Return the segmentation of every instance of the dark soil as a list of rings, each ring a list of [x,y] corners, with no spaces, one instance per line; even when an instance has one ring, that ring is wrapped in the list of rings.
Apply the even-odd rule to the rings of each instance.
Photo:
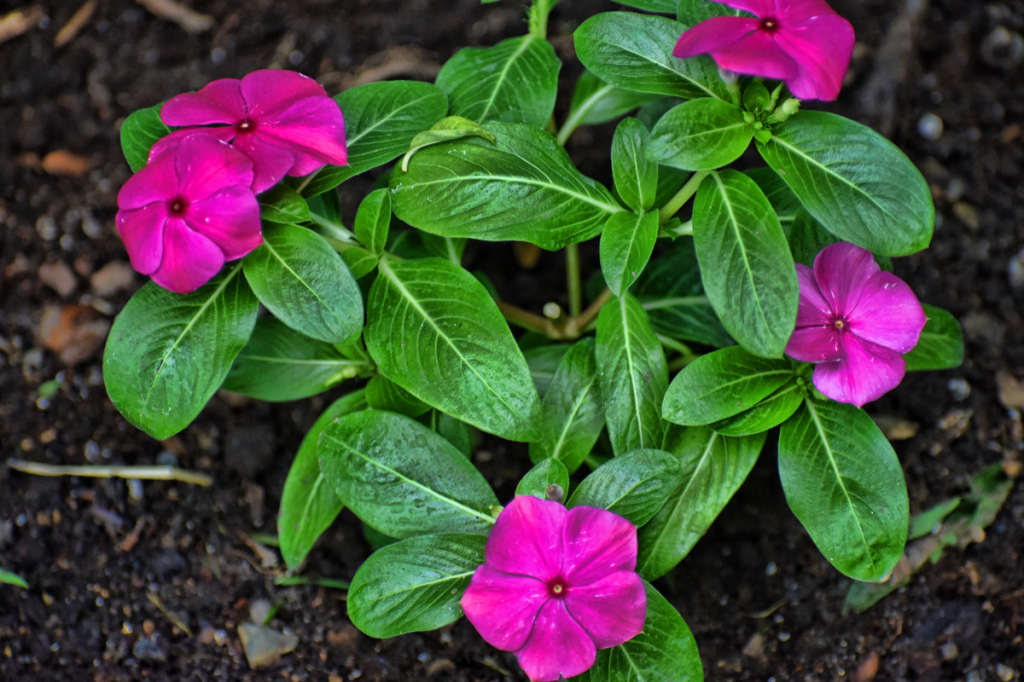
[[[481,6],[477,0],[251,0],[194,0],[193,7],[217,19],[213,30],[196,36],[154,17],[132,0],[101,0],[90,22],[65,47],[54,49],[54,37],[81,2],[38,0],[46,16],[42,26],[0,45],[0,442],[3,455],[56,464],[178,462],[214,476],[213,488],[150,482],[133,492],[124,481],[37,478],[0,467],[0,565],[25,577],[30,590],[0,586],[0,680],[505,680],[524,680],[512,656],[486,646],[464,621],[440,632],[376,641],[357,633],[345,616],[344,592],[314,587],[274,587],[274,568],[265,568],[242,534],[271,533],[280,491],[297,443],[331,396],[277,406],[219,396],[180,437],[160,444],[130,426],[111,405],[103,389],[99,352],[72,366],[41,345],[40,324],[45,307],[81,303],[101,329],[141,282],[98,296],[88,275],[126,256],[114,228],[116,192],[130,174],[117,145],[117,125],[128,114],[219,77],[236,77],[267,65],[290,66],[322,80],[333,95],[365,66],[397,59],[387,48],[414,46],[412,65],[440,64],[462,45],[488,45],[523,31],[521,2]],[[903,2],[892,0],[835,0],[834,6],[854,23],[860,43],[837,111],[886,130],[924,171],[934,190],[940,221],[931,249],[895,265],[924,301],[950,309],[965,325],[968,361],[958,370],[913,376],[869,410],[920,424],[918,435],[898,443],[915,512],[965,491],[969,475],[1017,454],[1023,445],[1020,415],[999,403],[996,372],[1024,375],[1024,134],[1024,64],[984,41],[995,28],[1024,32],[1024,1],[934,0],[917,26],[890,117],[858,102],[874,68],[898,69],[901,60],[875,57]],[[826,563],[785,505],[770,447],[742,491],[682,565],[659,584],[694,629],[709,680],[1005,680],[1024,676],[1024,491],[1017,485],[983,542],[949,555],[862,616],[840,616],[847,581]],[[280,606],[271,625],[298,635],[299,647],[271,668],[250,671],[235,630],[262,599]],[[559,257],[547,254],[531,275],[516,271],[507,252],[486,248],[476,266],[506,263],[493,275],[500,291],[517,303],[537,308],[561,286]],[[346,512],[315,550],[304,574],[348,579],[369,552],[358,521]],[[570,33],[587,15],[617,7],[603,0],[565,0],[553,14],[552,32],[569,74],[577,72]],[[528,462],[523,449],[488,442],[475,458],[506,498]],[[606,180],[608,128],[578,132],[568,149],[586,173]],[[41,170],[47,154],[60,149],[85,157],[92,168],[78,175],[56,176]],[[62,296],[40,279],[39,266],[58,263],[71,269],[70,289]],[[943,119],[945,131],[933,142],[919,134],[919,119],[928,112]],[[355,180],[342,193],[349,215],[370,180]],[[263,446],[237,451],[237,444],[256,441]]]

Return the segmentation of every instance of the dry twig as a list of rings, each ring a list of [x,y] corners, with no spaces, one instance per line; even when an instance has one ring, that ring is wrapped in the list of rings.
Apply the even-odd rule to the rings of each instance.
[[[20,472],[49,477],[75,476],[97,478],[113,478],[175,481],[209,487],[213,481],[209,475],[168,466],[68,466],[50,465],[18,459],[12,459],[7,462],[9,467]]]
[[[87,25],[95,11],[99,0],[86,0],[65,25],[60,30],[57,34],[54,40],[54,47],[58,49],[66,45]]]
[[[213,28],[216,22],[213,17],[199,13],[176,0],[135,0],[141,5],[158,18],[164,19],[175,23],[187,32],[195,34],[204,32]]]
[[[37,5],[30,8],[22,8],[9,12],[0,18],[0,43],[22,35],[38,24],[44,15],[42,8]]]

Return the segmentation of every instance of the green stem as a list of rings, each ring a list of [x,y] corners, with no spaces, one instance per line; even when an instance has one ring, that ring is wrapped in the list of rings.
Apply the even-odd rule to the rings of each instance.
[[[663,225],[675,215],[697,191],[702,181],[709,175],[709,171],[701,171],[694,174],[684,185],[679,191],[659,212],[659,225]]]
[[[582,311],[582,294],[579,259],[579,248],[577,243],[572,243],[567,246],[565,251],[569,305],[570,317],[576,317],[580,315]]]
[[[359,243],[357,239],[353,233],[339,223],[335,223],[321,216],[311,212],[310,216],[312,221],[318,229],[316,231],[322,236],[334,239],[338,241],[355,244]]]
[[[659,233],[658,237],[668,237],[674,239],[683,236],[693,236],[693,222],[691,220],[679,224],[678,226],[668,229],[662,227]]]
[[[301,194],[302,192],[318,174],[321,169],[319,169],[307,175],[296,189],[297,192]]]
[[[657,338],[661,344],[665,347],[680,353],[682,357],[673,362],[669,369],[678,364],[680,365],[674,368],[678,369],[699,357],[686,345],[676,340],[661,334],[656,334]]]
[[[554,339],[563,338],[562,333],[552,321],[546,318],[524,310],[516,306],[497,300],[497,305],[504,318],[509,322],[526,330],[542,334]]]
[[[529,12],[529,33],[543,39],[547,39],[548,19],[551,10],[557,4],[558,0],[534,0]]]
[[[585,100],[580,105],[576,110],[572,112],[563,125],[557,136],[557,143],[564,147],[571,136],[587,115],[596,105],[602,99],[615,89],[613,85],[605,85],[594,92]]]

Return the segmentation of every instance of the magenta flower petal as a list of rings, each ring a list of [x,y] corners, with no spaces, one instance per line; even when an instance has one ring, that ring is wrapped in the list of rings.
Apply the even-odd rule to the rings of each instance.
[[[252,119],[262,121],[276,118],[281,112],[299,100],[312,97],[330,99],[323,87],[314,80],[298,72],[274,69],[266,69],[253,72],[242,78],[240,84],[242,94],[248,105],[248,114]]]
[[[813,271],[809,267],[798,263],[796,267],[800,294],[796,326],[797,330],[804,327],[821,326],[830,324],[832,320],[832,311],[829,304],[822,295],[815,280]]]
[[[863,248],[847,242],[841,242],[828,246],[819,253],[814,262],[814,275],[819,289],[835,315],[843,317],[856,306],[864,286],[869,279],[880,270],[871,253]]]
[[[122,209],[116,216],[117,230],[129,255],[132,267],[141,274],[150,275],[158,269],[163,257],[164,226],[168,219],[167,207],[161,202],[157,202],[135,209]]]
[[[710,52],[720,67],[737,72],[779,80],[788,80],[796,77],[800,72],[800,67],[795,59],[765,32],[756,31],[736,43]]]
[[[709,52],[721,68],[741,73],[783,80],[797,98],[833,100],[837,97],[850,61],[854,44],[854,33],[851,25],[832,10],[824,0],[721,0],[728,6],[752,12],[757,18],[715,17],[684,31],[673,53],[681,58]]]
[[[180,141],[181,149],[174,156],[177,175],[181,179],[179,193],[191,203],[200,201],[229,187],[248,186],[252,183],[253,165],[247,156],[223,142],[205,133],[189,135]]]
[[[562,599],[552,599],[544,604],[537,616],[533,630],[523,647],[516,652],[520,665],[532,681],[539,682],[553,682],[578,675],[589,669],[596,661],[596,646],[586,632],[567,611]]]
[[[637,547],[637,533],[634,525],[622,517],[606,510],[590,507],[576,507],[570,510],[566,519],[562,536],[563,559],[562,572],[566,579],[573,587],[590,584],[615,571],[634,571],[636,567]]]
[[[151,163],[129,178],[118,193],[117,204],[120,209],[136,209],[157,202],[164,202],[170,200],[177,194],[178,180],[173,157],[169,156]]]
[[[165,223],[163,239],[163,257],[159,269],[152,273],[153,280],[166,289],[178,293],[187,293],[195,290],[207,282],[220,271],[224,263],[224,256],[220,249],[210,239],[189,229],[181,218],[171,218]]]
[[[591,584],[577,587],[572,587],[564,601],[570,614],[587,632],[599,650],[624,643],[641,632],[644,626],[647,600],[643,582],[638,574],[632,571],[617,571]]]
[[[215,124],[233,124],[245,116],[247,110],[240,83],[237,79],[221,79],[210,83],[196,93],[187,93],[178,95],[165,103],[160,112],[161,118],[166,125],[174,127],[185,126],[197,126]]]
[[[233,260],[243,257],[263,243],[258,200],[247,187],[237,185],[223,189],[208,197],[191,205],[185,220],[191,229],[207,237],[217,245],[223,252],[225,260]]]
[[[771,16],[777,13],[776,4],[776,0],[713,0],[732,8],[750,12],[760,17]]]
[[[733,17],[713,17],[685,31],[680,38],[673,51],[674,56],[678,58],[685,58],[708,52],[720,50],[736,43],[758,29],[760,23],[756,19]]]
[[[794,96],[802,99],[835,100],[839,95],[849,64],[855,41],[854,29],[848,21],[835,14],[822,14],[788,26],[776,34],[775,39],[781,49],[792,55],[799,55],[799,74],[794,78],[786,78],[787,85]]]
[[[292,175],[305,175],[328,163],[344,166],[347,162],[344,122],[341,110],[333,99],[323,97],[303,99],[292,105],[277,118],[267,122],[261,132],[297,155],[296,168],[292,169]]]
[[[914,348],[927,321],[923,308],[907,284],[891,273],[882,271],[875,274],[865,284],[857,304],[848,314],[849,329],[857,337],[903,354]]]
[[[497,569],[508,573],[530,576],[546,582],[560,575],[562,567],[562,527],[568,513],[564,506],[529,496],[517,496],[500,514],[488,538],[485,549],[487,562]]]
[[[154,144],[149,153],[148,160],[150,164],[167,150],[179,144],[185,139],[193,135],[204,135],[212,137],[228,144],[237,135],[233,127],[192,127],[177,130],[160,139]]]
[[[898,385],[905,375],[905,362],[902,356],[895,351],[859,339],[849,333],[841,338],[844,354],[842,360],[821,363],[816,366],[813,375],[813,383],[823,394],[834,400],[855,405],[859,407],[878,398]]]
[[[534,578],[506,573],[493,568],[486,563],[477,568],[469,586],[461,599],[461,605],[467,617],[485,640],[497,648],[506,651],[513,651],[523,646],[531,633],[540,608],[551,598],[545,583]]]
[[[279,146],[263,135],[254,134],[237,137],[232,145],[251,159],[253,166],[254,176],[252,184],[252,191],[258,194],[272,187],[285,176],[295,163],[295,155],[290,151]]]
[[[798,361],[815,363],[839,360],[843,353],[840,343],[840,332],[831,324],[827,326],[799,328],[795,330],[787,343],[785,350],[786,354]]]

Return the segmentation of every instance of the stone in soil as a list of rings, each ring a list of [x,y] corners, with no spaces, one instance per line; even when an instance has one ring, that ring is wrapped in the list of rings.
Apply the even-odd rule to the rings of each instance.
[[[238,626],[238,632],[244,648],[245,654],[251,668],[256,669],[274,664],[284,655],[291,652],[298,646],[299,640],[296,635],[282,633],[260,625],[248,624]]]

